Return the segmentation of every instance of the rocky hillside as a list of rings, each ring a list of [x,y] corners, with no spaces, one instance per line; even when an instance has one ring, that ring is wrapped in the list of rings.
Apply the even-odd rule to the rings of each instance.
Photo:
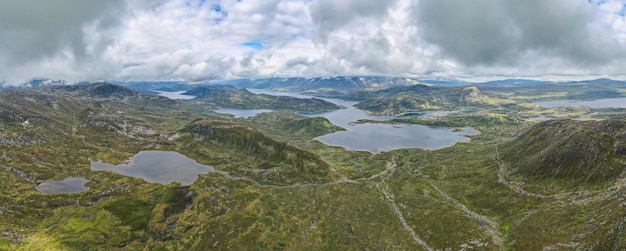
[[[356,105],[358,108],[381,114],[392,115],[413,111],[434,110],[440,109],[451,110],[466,106],[483,103],[485,97],[476,86],[457,87],[431,86],[417,84],[419,85],[405,86],[390,88],[370,93],[361,93],[359,98],[366,100]]]
[[[534,126],[515,140],[505,145],[502,152],[502,157],[510,166],[514,174],[533,179],[548,179],[553,178],[584,182],[601,182],[614,179],[624,171],[624,157],[626,157],[626,119],[621,118],[602,121],[553,120],[540,123]]]
[[[251,161],[251,165],[246,167],[242,167],[238,170],[228,170],[234,173],[258,172],[269,171],[278,176],[266,177],[263,179],[275,181],[275,183],[288,183],[293,182],[304,183],[324,181],[329,179],[330,177],[328,164],[312,153],[274,139],[267,136],[255,129],[240,124],[206,119],[199,119],[182,128],[181,133],[190,133],[196,139],[200,139],[203,145],[208,145],[219,148],[222,151],[232,151],[232,154]]]
[[[262,94],[255,94],[247,90],[225,85],[208,85],[195,88],[184,93],[186,95],[196,96],[197,98],[217,107],[223,107],[245,109],[261,109],[284,110],[291,110],[307,112],[318,112],[339,109],[337,105],[323,100],[314,98],[306,99],[284,96],[274,96]]]

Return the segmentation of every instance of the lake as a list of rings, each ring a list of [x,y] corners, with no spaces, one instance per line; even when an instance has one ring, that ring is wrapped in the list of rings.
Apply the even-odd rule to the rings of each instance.
[[[583,106],[591,108],[626,108],[626,98],[608,98],[606,99],[601,99],[590,101],[561,101],[541,102],[534,103],[543,107],[552,108],[572,106]]]
[[[36,186],[36,190],[42,193],[47,194],[57,194],[74,193],[78,193],[90,190],[89,188],[84,186],[89,180],[84,178],[76,177],[69,177],[62,180],[49,180],[42,183]]]
[[[245,109],[225,108],[221,108],[217,110],[215,110],[215,112],[223,114],[230,114],[235,116],[235,118],[250,118],[262,113],[272,112],[274,110],[264,109]]]
[[[320,98],[311,96],[266,90],[258,89],[247,89],[253,93],[280,96],[290,96],[300,98],[316,98],[337,104],[347,108],[333,111],[318,113],[299,113],[300,115],[308,117],[326,117],[330,122],[347,130],[324,135],[316,138],[319,141],[328,145],[343,147],[350,150],[368,151],[374,153],[405,148],[439,149],[449,147],[458,142],[465,142],[469,139],[466,136],[476,135],[480,133],[472,128],[463,128],[455,130],[448,128],[419,125],[399,124],[354,124],[354,122],[363,119],[383,121],[396,117],[392,116],[370,116],[367,111],[358,109],[354,105],[359,102],[338,99],[326,98]],[[444,111],[438,111],[438,113],[442,115],[448,114]],[[431,115],[427,111],[425,115]]]
[[[196,96],[186,95],[181,95],[187,91],[178,91],[172,92],[158,91],[154,90],[159,93],[157,94],[160,96],[166,97],[172,99],[178,99],[185,100],[194,99],[195,97]]]
[[[142,151],[130,159],[127,164],[114,165],[98,161],[91,162],[91,169],[95,171],[112,171],[122,175],[143,179],[147,182],[165,184],[169,184],[173,182],[177,182],[184,186],[190,185],[197,180],[198,175],[216,171],[212,167],[200,164],[194,160],[176,152],[166,151]]]

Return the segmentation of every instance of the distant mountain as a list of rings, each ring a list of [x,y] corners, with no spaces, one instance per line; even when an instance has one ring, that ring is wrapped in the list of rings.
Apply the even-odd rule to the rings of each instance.
[[[452,79],[418,79],[420,82],[429,84],[438,85],[471,85],[475,83],[460,80]]]
[[[554,83],[555,82],[547,81],[542,81],[523,79],[506,79],[504,80],[500,80],[485,82],[477,84],[479,86],[487,86],[492,85],[503,87],[521,87],[536,86]]]
[[[614,86],[625,87],[626,85],[626,81],[615,80],[604,78],[599,78],[601,79],[588,80],[582,81],[578,81],[572,82],[570,83],[579,84],[592,84],[607,85]]]
[[[110,83],[103,82],[94,83],[83,85],[69,85],[55,86],[47,87],[46,89],[52,92],[64,92],[75,95],[86,97],[96,98],[103,99],[124,99],[133,97],[137,97],[141,94],[138,91],[132,90],[126,87],[121,86]]]
[[[503,147],[502,158],[511,167],[513,174],[533,180],[562,179],[569,183],[582,182],[602,182],[615,179],[624,171],[624,164],[621,160],[626,156],[626,118],[597,121],[554,120],[542,122],[534,126],[514,140]]]
[[[262,94],[255,94],[245,89],[237,88],[233,86],[223,85],[203,85],[183,93],[185,95],[197,96],[195,97],[217,107],[224,107],[246,109],[261,109],[284,110],[291,110],[309,112],[316,112],[334,110],[341,108],[332,103],[319,99],[314,98],[308,99],[304,99],[286,96],[274,96]]]
[[[4,82],[0,82],[0,90],[10,90],[31,89],[46,86],[57,85],[61,85],[66,84],[66,81],[62,80],[54,80],[42,78],[36,78],[18,85],[12,86],[6,85],[6,83]]]
[[[375,90],[396,86],[412,85],[420,82],[412,78],[376,76],[339,76],[337,77],[299,78],[274,78],[252,79],[242,79],[230,80],[214,81],[214,83],[230,85],[246,88],[273,89],[294,92],[317,92],[340,93],[350,91]]]

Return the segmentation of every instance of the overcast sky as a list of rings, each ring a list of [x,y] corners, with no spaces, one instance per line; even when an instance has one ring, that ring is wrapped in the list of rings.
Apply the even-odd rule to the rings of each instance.
[[[0,0],[0,80],[10,84],[34,78],[64,79],[69,81],[86,80],[142,80],[167,79],[192,80],[251,77],[294,76],[378,75],[411,76],[471,79],[516,77],[537,78],[574,78],[603,77],[623,78],[626,73],[626,0],[377,0],[55,0]]]

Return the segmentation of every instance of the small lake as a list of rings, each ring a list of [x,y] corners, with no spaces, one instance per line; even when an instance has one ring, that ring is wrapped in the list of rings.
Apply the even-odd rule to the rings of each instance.
[[[49,180],[42,183],[36,186],[36,190],[42,193],[47,194],[58,194],[77,193],[84,192],[89,190],[89,188],[84,186],[89,180],[84,178],[74,177],[69,177],[62,180]]]
[[[185,100],[194,99],[195,97],[196,96],[187,95],[183,95],[181,94],[187,91],[178,91],[172,92],[158,91],[154,90],[159,93],[157,94],[160,96],[166,97],[172,99],[178,99]]]
[[[543,107],[552,108],[572,106],[583,106],[591,108],[626,108],[626,98],[608,98],[606,99],[601,99],[590,101],[563,101],[541,102],[534,103]]]
[[[249,109],[251,110],[243,109],[225,108],[221,108],[217,110],[215,110],[215,112],[223,114],[230,114],[235,116],[235,118],[250,118],[262,113],[272,112],[274,110],[262,109]]]
[[[91,169],[95,171],[112,171],[122,175],[143,179],[148,182],[164,184],[165,185],[173,182],[177,182],[184,186],[190,185],[197,180],[198,175],[216,171],[212,167],[200,164],[194,160],[176,152],[164,151],[142,151],[130,159],[127,164],[116,165],[100,162],[102,161],[91,162]]]
[[[466,136],[476,135],[480,133],[472,128],[463,128],[455,130],[448,128],[419,125],[399,124],[354,124],[354,122],[362,119],[382,121],[388,120],[396,117],[392,116],[370,116],[367,111],[353,107],[359,102],[338,99],[326,98],[318,98],[347,108],[343,109],[319,113],[299,113],[300,115],[308,117],[326,117],[330,122],[347,130],[333,133],[321,136],[315,139],[328,145],[344,147],[349,150],[353,150],[368,151],[374,153],[399,149],[406,148],[439,149],[449,147],[458,142],[465,142],[469,139]],[[265,94],[277,96],[291,96],[299,98],[313,98],[315,97],[305,95],[256,89],[247,89],[255,94]],[[436,112],[425,112],[424,115],[438,114],[445,115],[451,112],[444,111]]]
[[[555,118],[544,116],[546,115],[540,115],[535,117],[529,118],[529,120],[542,121],[554,120]]]

